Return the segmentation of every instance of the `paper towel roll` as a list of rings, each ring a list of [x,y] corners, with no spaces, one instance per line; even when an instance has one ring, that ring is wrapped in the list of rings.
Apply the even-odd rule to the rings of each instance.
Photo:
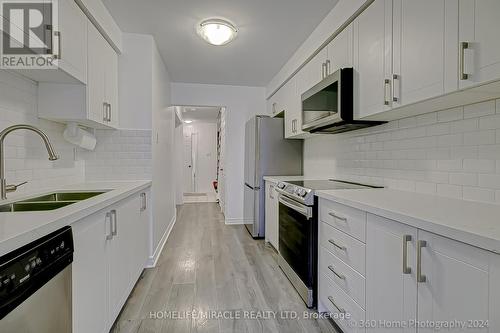
[[[69,142],[82,148],[89,150],[94,150],[96,145],[96,139],[94,135],[85,130],[81,128],[75,123],[69,123],[63,133],[63,137]]]

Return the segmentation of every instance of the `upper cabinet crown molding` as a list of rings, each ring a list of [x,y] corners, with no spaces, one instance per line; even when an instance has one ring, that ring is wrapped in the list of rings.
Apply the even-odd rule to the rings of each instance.
[[[122,32],[101,0],[74,0],[89,19],[118,54],[122,54],[123,42]]]

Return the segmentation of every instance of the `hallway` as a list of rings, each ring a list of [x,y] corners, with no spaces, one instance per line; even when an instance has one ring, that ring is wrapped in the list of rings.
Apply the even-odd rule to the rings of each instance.
[[[154,332],[208,332],[235,333],[282,332],[291,333],[336,332],[327,320],[303,319],[303,312],[308,310],[278,266],[276,253],[261,240],[256,241],[251,238],[243,226],[226,226],[217,204],[213,203],[195,203],[182,205],[178,210],[177,221],[156,267],[144,271],[115,324],[113,332],[139,333]],[[213,318],[186,318],[185,311],[198,311],[198,313],[211,313]],[[283,319],[285,311],[295,311],[298,315],[298,319]],[[268,314],[266,318],[248,319],[249,314],[257,316]],[[177,317],[173,319],[165,319],[166,314]],[[272,313],[278,313],[274,319]]]

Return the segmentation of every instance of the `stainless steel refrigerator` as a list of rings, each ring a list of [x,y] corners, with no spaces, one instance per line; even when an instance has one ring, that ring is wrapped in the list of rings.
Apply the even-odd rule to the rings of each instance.
[[[254,238],[260,238],[264,237],[265,229],[265,187],[263,177],[266,175],[302,175],[303,169],[303,145],[302,140],[284,140],[284,122],[282,118],[273,118],[265,116],[256,116],[247,121],[245,131],[245,159],[244,182],[244,222],[247,229]]]

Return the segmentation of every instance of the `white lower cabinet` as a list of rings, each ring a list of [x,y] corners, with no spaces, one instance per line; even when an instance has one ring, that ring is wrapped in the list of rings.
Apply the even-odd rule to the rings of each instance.
[[[388,328],[380,323],[392,324],[406,323],[408,327],[401,328],[395,332],[434,332],[435,328],[429,325],[462,323],[466,329],[454,329],[450,332],[498,332],[498,327],[492,314],[500,311],[499,306],[491,301],[492,296],[498,297],[498,255],[475,247],[393,221],[369,214],[367,226],[367,262],[366,289],[367,305],[366,310],[367,320],[374,320],[378,324],[369,332],[386,332]],[[426,326],[417,327],[414,320]]]
[[[143,269],[147,258],[147,233],[150,213],[143,193],[148,194],[150,190],[133,195],[119,202],[74,224],[73,229],[75,248],[73,267],[73,333],[102,332],[108,332],[113,324]]]
[[[278,252],[279,250],[279,211],[278,194],[275,189],[277,183],[270,181],[266,181],[266,187],[265,214],[265,237],[266,241],[270,243]]]
[[[383,320],[389,322],[408,322],[416,318],[417,312],[417,288],[415,278],[415,242],[417,238],[417,229],[372,215],[368,215],[367,232],[366,303],[366,318],[368,322],[377,321],[375,327],[369,329],[370,332],[386,332],[387,328],[379,325],[378,320]],[[417,332],[414,328],[395,330],[395,332]],[[404,262],[403,245],[407,250],[406,263]],[[404,272],[403,265],[410,269]]]
[[[343,226],[342,230],[330,225],[331,221],[322,214],[319,231],[319,310],[330,312],[334,315],[349,313],[352,321],[334,320],[346,332],[436,332],[436,325],[456,325],[450,329],[446,328],[446,332],[500,332],[500,326],[500,255],[401,223],[368,213],[366,223],[366,252],[359,251],[362,241],[358,246],[348,237],[355,230]],[[321,199],[319,211],[347,212],[346,206]],[[346,224],[356,220],[342,217]],[[350,216],[363,216],[353,211]],[[366,260],[366,269],[359,265]]]

